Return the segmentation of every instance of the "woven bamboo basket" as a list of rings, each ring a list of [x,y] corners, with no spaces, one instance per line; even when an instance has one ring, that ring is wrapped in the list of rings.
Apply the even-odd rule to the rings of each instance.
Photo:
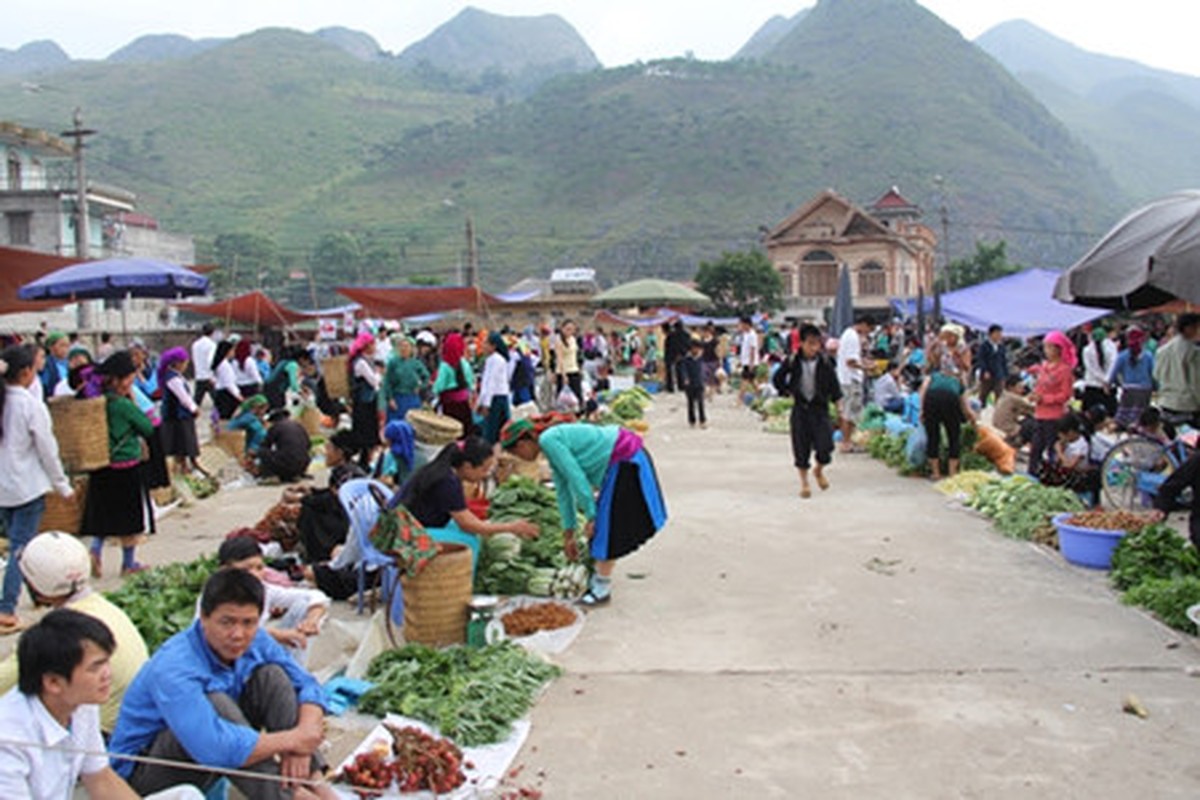
[[[324,378],[326,390],[330,397],[337,398],[348,398],[350,394],[350,385],[348,359],[346,355],[327,357],[321,361],[321,371]]]
[[[234,430],[220,429],[216,435],[216,445],[230,456],[239,460],[245,455],[245,448],[246,432],[243,430]]]
[[[444,445],[455,441],[462,436],[462,424],[459,420],[422,409],[414,409],[407,412],[406,419],[412,427],[418,441],[434,445]]]
[[[70,398],[52,399],[48,404],[54,433],[65,470],[72,473],[88,472],[107,467],[110,462],[106,405],[105,397],[81,400]]]
[[[322,433],[322,414],[316,407],[311,405],[304,407],[299,416],[299,421],[311,437]]]
[[[460,544],[438,544],[439,554],[426,565],[416,577],[402,577],[404,597],[404,640],[410,643],[420,643],[436,647],[465,643],[468,608],[472,595],[472,558],[470,549]]]
[[[87,490],[87,476],[79,476],[72,482],[76,494],[68,501],[53,491],[45,496],[45,508],[39,523],[38,532],[55,531],[78,535],[81,529]]]

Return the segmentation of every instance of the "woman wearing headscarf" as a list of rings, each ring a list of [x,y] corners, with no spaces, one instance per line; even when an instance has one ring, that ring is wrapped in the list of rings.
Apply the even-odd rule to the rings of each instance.
[[[1074,371],[1077,361],[1075,347],[1062,331],[1053,331],[1046,335],[1043,343],[1044,359],[1037,367],[1037,380],[1033,391],[1028,399],[1035,404],[1034,415],[1034,426],[1028,468],[1030,475],[1038,475],[1045,451],[1056,442],[1059,421],[1067,414],[1067,405],[1073,396]]]
[[[1127,347],[1119,353],[1108,375],[1108,384],[1119,388],[1118,407],[1113,419],[1120,425],[1126,427],[1136,423],[1145,407],[1149,404],[1154,388],[1153,378],[1155,357],[1147,348],[1147,334],[1142,328],[1134,326],[1127,331],[1126,338]]]
[[[920,394],[921,420],[925,430],[927,456],[931,477],[936,480],[942,477],[940,457],[941,430],[944,430],[948,448],[947,473],[952,476],[958,473],[961,450],[961,431],[964,420],[973,419],[965,400],[965,376],[970,372],[970,352],[963,341],[963,328],[956,324],[947,322],[940,330],[938,338],[930,349],[928,362],[929,373],[921,387]]]
[[[430,374],[421,360],[415,357],[415,344],[410,337],[401,337],[386,365],[382,390],[387,403],[387,422],[403,421],[409,410],[421,408],[421,391],[429,384]]]
[[[579,602],[591,606],[606,604],[611,598],[611,578],[616,560],[636,550],[659,531],[667,521],[667,512],[654,465],[639,436],[621,426],[604,426],[581,423],[560,424],[547,428],[528,419],[518,419],[506,424],[501,436],[501,446],[526,461],[535,461],[540,453],[545,455],[552,471],[563,529],[565,554],[572,562],[579,558],[576,534],[579,512],[586,520],[584,531],[596,568],[588,590]]]
[[[257,461],[258,452],[267,436],[267,428],[263,420],[268,410],[268,402],[265,396],[261,394],[256,394],[249,397],[239,405],[237,411],[227,425],[228,429],[232,431],[241,430],[245,431],[244,460],[248,465],[255,466]]]
[[[443,414],[457,420],[463,425],[463,436],[470,435],[474,428],[470,398],[474,383],[473,369],[465,359],[465,342],[461,334],[454,331],[445,336],[433,390]]]
[[[157,382],[162,394],[161,415],[162,419],[161,432],[164,454],[175,457],[177,472],[186,473],[189,469],[204,472],[198,463],[199,448],[195,425],[199,409],[184,375],[189,359],[188,351],[180,346],[168,350],[160,356]]]
[[[261,393],[263,380],[254,354],[253,344],[247,339],[240,339],[234,348],[233,365],[240,395],[245,399]]]
[[[509,350],[500,333],[492,332],[485,342],[484,348],[486,355],[480,386],[478,406],[480,413],[485,419],[483,429],[483,438],[493,445],[498,442],[501,429],[509,421],[511,414],[511,392],[509,374]]]
[[[214,374],[215,404],[220,418],[224,420],[230,419],[243,399],[238,386],[237,374],[233,364],[234,352],[234,344],[228,340],[222,340],[217,346],[212,363],[212,367]]]
[[[98,367],[104,376],[109,446],[109,466],[91,473],[80,534],[94,536],[90,550],[93,577],[101,577],[104,538],[111,536],[120,536],[123,553],[121,574],[126,575],[146,569],[135,559],[135,549],[143,532],[154,529],[153,510],[143,477],[142,440],[149,440],[156,432],[152,422],[135,404],[132,395],[136,366],[128,351],[117,351]]]
[[[365,331],[358,336],[351,345],[349,352],[349,366],[351,381],[352,419],[352,431],[357,441],[359,466],[366,470],[371,468],[374,451],[380,444],[379,413],[379,392],[381,377],[375,366],[374,359],[376,344],[374,335]]]

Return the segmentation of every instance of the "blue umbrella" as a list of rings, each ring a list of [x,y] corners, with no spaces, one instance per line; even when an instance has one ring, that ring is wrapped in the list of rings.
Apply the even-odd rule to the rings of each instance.
[[[830,320],[830,334],[835,337],[839,337],[845,330],[854,324],[854,312],[850,278],[848,267],[844,263],[840,269],[839,279]]]
[[[80,263],[57,270],[21,287],[18,291],[18,297],[23,300],[61,300],[143,298],[172,298],[205,294],[209,286],[209,278],[173,263],[141,258],[114,258]]]

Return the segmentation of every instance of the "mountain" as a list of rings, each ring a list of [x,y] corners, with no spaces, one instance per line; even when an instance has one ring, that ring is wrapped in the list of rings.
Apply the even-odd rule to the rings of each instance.
[[[328,27],[318,30],[314,34],[317,38],[332,44],[360,60],[369,61],[379,58],[385,53],[375,39],[366,33],[342,27]]]
[[[1174,189],[1200,186],[1200,140],[1194,133],[1200,129],[1200,78],[1159,70],[1133,61],[1087,52],[1027,22],[1013,20],[982,34],[975,42],[1009,70],[1077,136],[1091,148],[1135,201],[1147,200]]]
[[[801,22],[808,13],[809,9],[804,9],[790,18],[779,15],[773,16],[757,30],[745,44],[733,56],[733,60],[755,60],[766,54],[796,26]]]
[[[185,60],[146,64],[82,63],[56,73],[54,95],[24,92],[18,79],[0,79],[0,109],[21,124],[61,131],[76,104],[99,134],[89,141],[89,176],[136,191],[140,206],[172,230],[193,232],[209,245],[222,234],[252,232],[277,242],[279,276],[307,267],[313,248],[328,234],[350,233],[370,255],[359,276],[382,283],[430,273],[449,280],[463,257],[465,219],[474,223],[483,280],[490,289],[561,266],[592,265],[606,283],[647,274],[689,279],[700,261],[756,246],[760,233],[828,186],[865,205],[893,185],[926,209],[934,228],[945,204],[951,233],[944,253],[953,257],[973,252],[976,237],[1006,238],[1011,256],[1023,263],[1049,266],[1070,263],[1126,206],[1125,199],[1093,156],[997,64],[911,0],[823,0],[759,60],[715,63],[678,59],[559,75],[525,97],[504,96],[421,65],[405,68],[393,57],[362,61],[318,36],[274,28],[239,37]],[[318,260],[310,266],[322,291],[351,278],[345,271]]]
[[[477,77],[489,72],[520,78],[536,74],[550,75],[564,73],[584,72],[601,66],[599,61],[583,39],[562,17],[552,14],[530,17],[506,17],[468,7],[423,39],[406,48],[397,58],[399,65],[411,68],[424,64],[443,72],[464,74]]]
[[[195,40],[177,34],[158,34],[142,36],[110,54],[106,60],[112,63],[148,63],[183,59],[188,58],[222,44],[227,40],[215,38]]]
[[[53,41],[38,41],[26,44],[16,50],[0,49],[0,75],[24,75],[53,69],[70,64],[70,57]]]

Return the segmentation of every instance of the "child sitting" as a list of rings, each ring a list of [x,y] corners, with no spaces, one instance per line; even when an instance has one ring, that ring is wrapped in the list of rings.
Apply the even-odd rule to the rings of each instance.
[[[1038,479],[1044,484],[1050,486],[1061,486],[1089,496],[1091,506],[1098,504],[1099,473],[1090,460],[1090,444],[1085,435],[1085,423],[1074,413],[1065,415],[1058,423],[1058,434],[1049,459],[1044,460]]]

